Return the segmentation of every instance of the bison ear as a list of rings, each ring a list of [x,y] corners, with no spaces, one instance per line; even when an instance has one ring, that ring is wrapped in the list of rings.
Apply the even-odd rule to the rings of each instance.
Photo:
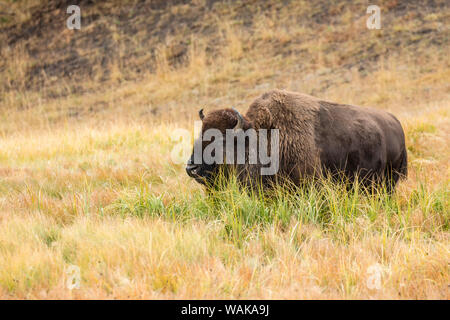
[[[241,114],[233,107],[234,108],[232,108],[235,113],[235,114],[237,118],[237,123],[234,128],[234,130],[236,130],[243,129],[244,121],[244,120]]]
[[[204,118],[203,109],[200,109],[199,112],[199,116],[202,121]]]

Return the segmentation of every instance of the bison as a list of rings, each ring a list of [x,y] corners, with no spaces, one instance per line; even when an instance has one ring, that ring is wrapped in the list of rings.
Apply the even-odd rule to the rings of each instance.
[[[265,166],[261,163],[248,163],[249,152],[248,139],[239,141],[245,144],[245,163],[207,163],[196,161],[193,153],[186,166],[187,174],[200,183],[207,185],[211,184],[222,168],[224,172],[236,172],[239,181],[252,187],[259,184],[267,188],[286,180],[300,187],[306,179],[319,177],[329,173],[334,177],[345,177],[347,182],[353,183],[356,179],[372,186],[386,185],[389,191],[392,191],[399,179],[407,176],[407,152],[405,146],[405,137],[401,124],[395,116],[382,110],[328,102],[308,95],[281,90],[273,90],[263,94],[251,104],[246,114],[242,116],[236,109],[223,109],[210,112],[205,116],[202,109],[198,112],[202,121],[202,134],[193,144],[203,151],[211,142],[201,139],[210,128],[225,134],[228,130],[254,130],[259,141],[262,129],[278,129],[278,171],[271,175],[262,175],[259,170]],[[238,141],[233,140],[234,147],[238,147]],[[273,153],[270,145],[266,148]]]

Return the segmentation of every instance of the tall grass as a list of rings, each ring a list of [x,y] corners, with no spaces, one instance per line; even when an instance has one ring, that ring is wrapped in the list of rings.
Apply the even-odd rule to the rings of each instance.
[[[198,194],[176,198],[166,205],[160,196],[155,196],[144,186],[122,196],[109,207],[110,211],[123,217],[159,217],[173,221],[187,223],[198,220],[206,222],[219,221],[223,223],[223,232],[226,238],[235,244],[240,245],[257,229],[263,229],[269,226],[276,226],[284,230],[294,221],[301,224],[313,224],[319,226],[325,232],[347,242],[356,235],[348,232],[348,226],[363,221],[371,232],[383,231],[390,235],[399,232],[405,236],[414,230],[428,233],[430,222],[434,231],[447,233],[449,224],[448,213],[449,206],[448,195],[448,183],[435,190],[431,190],[422,181],[418,181],[417,187],[408,194],[397,192],[389,193],[384,187],[374,188],[366,187],[356,181],[351,189],[347,183],[324,178],[318,181],[307,182],[301,187],[281,185],[272,190],[263,192],[261,187],[256,191],[246,189],[237,183],[236,176],[227,178],[219,178],[220,188],[210,189],[205,195]],[[427,226],[415,224],[411,219],[411,213],[421,211],[423,221],[427,221]]]

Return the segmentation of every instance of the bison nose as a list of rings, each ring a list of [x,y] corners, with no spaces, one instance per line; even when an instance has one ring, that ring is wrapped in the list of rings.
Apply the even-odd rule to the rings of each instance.
[[[186,167],[186,171],[189,176],[192,176],[197,174],[199,167],[200,166],[196,164],[192,164],[188,163]]]

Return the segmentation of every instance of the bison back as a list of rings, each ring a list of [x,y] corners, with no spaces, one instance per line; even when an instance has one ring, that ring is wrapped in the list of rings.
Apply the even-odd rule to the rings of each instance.
[[[400,123],[394,116],[389,113],[379,110],[320,101],[315,130],[315,142],[320,155],[322,169],[334,175],[343,173],[345,177],[353,180],[357,174],[364,181],[385,181],[389,185],[394,185],[402,175],[406,175],[407,171],[405,140],[404,133]]]

